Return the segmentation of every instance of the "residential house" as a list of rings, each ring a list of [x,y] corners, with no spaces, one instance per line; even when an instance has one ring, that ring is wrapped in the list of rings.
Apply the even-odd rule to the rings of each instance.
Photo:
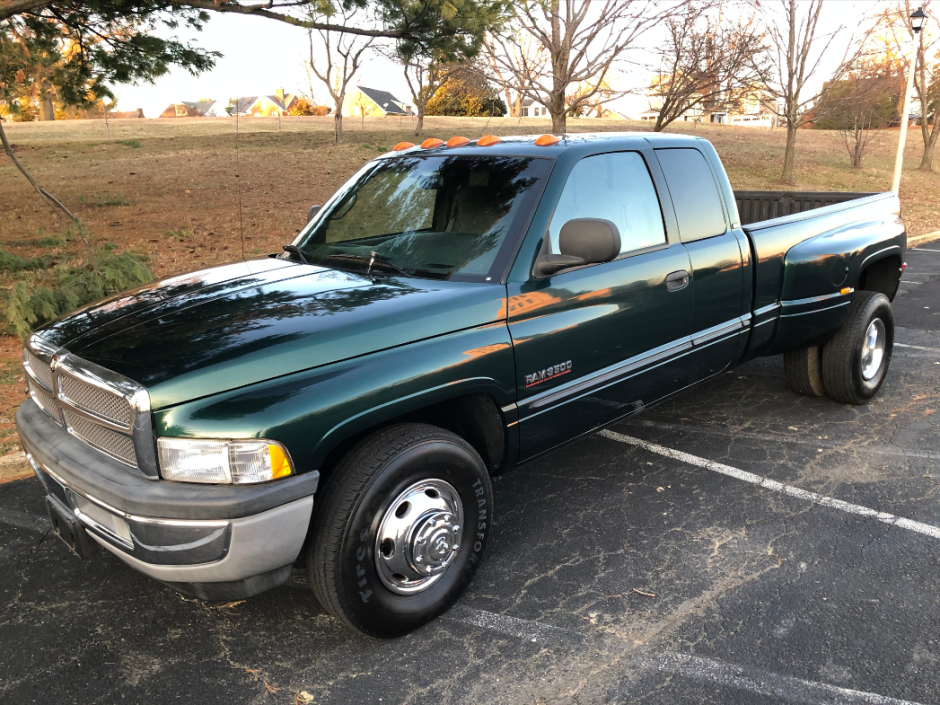
[[[356,86],[355,90],[350,91],[346,94],[342,109],[342,115],[349,117],[398,116],[411,114],[411,106],[386,91],[360,86]]]
[[[202,117],[209,116],[217,102],[210,99],[209,100],[193,101],[180,101],[175,103],[171,103],[158,117],[162,118],[193,117]]]
[[[285,94],[284,89],[279,88],[274,95],[265,95],[242,97],[237,99],[229,112],[230,115],[262,117],[271,117],[279,115],[286,115],[296,104],[300,97],[297,93]]]
[[[703,101],[700,94],[691,94],[686,100],[689,107],[678,120],[687,122],[709,122],[717,124],[731,124],[758,127],[772,127],[775,123],[775,117],[772,108],[771,98],[764,89],[756,87],[749,92],[735,99],[727,100],[720,95]],[[648,94],[649,109],[640,114],[640,120],[655,122],[663,105],[662,92],[658,90],[659,82],[655,77]]]
[[[548,116],[549,112],[547,107],[531,98],[525,98],[521,104],[521,117],[537,117]]]

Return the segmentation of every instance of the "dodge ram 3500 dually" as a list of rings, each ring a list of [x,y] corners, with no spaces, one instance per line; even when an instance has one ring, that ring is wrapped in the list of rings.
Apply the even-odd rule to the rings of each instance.
[[[365,165],[322,208],[312,207],[307,226],[281,254],[171,278],[82,309],[38,329],[23,346],[29,396],[16,415],[17,427],[58,532],[81,555],[102,545],[132,567],[190,596],[228,600],[252,595],[283,583],[300,560],[323,607],[346,625],[375,636],[398,636],[428,621],[455,601],[478,567],[494,523],[490,477],[658,402],[756,356],[784,355],[787,382],[795,391],[857,405],[873,397],[884,381],[894,343],[891,301],[897,290],[907,240],[897,195],[733,192],[714,148],[701,138],[643,133],[437,140],[405,144]]]

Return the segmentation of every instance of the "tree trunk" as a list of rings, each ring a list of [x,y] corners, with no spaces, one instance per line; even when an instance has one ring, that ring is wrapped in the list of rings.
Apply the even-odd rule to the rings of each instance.
[[[54,107],[52,99],[52,95],[45,80],[44,80],[40,89],[39,104],[39,115],[38,119],[41,121],[55,121]]]
[[[423,122],[425,115],[425,105],[420,103],[416,105],[417,111],[417,118],[415,123],[414,136],[420,136],[422,132],[423,128]]]
[[[793,184],[793,174],[794,170],[797,129],[795,123],[792,119],[788,119],[786,128],[787,130],[787,135],[785,152],[783,173],[781,178],[784,183],[789,184]]]
[[[345,94],[340,94],[334,98],[334,144],[337,145],[342,144],[343,131],[342,118],[342,107],[344,102]]]
[[[940,132],[937,128],[937,116],[934,116],[934,126],[928,133],[926,127],[927,120],[926,116],[921,118],[924,125],[923,133],[925,145],[921,163],[918,169],[924,171],[933,171],[932,164],[933,154],[937,139]]]

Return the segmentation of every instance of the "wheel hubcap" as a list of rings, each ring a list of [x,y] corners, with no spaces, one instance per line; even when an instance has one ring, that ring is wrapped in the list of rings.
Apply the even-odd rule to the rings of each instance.
[[[866,332],[861,351],[861,370],[863,378],[868,381],[874,378],[880,370],[885,356],[886,338],[885,325],[881,319],[876,318],[870,324]]]
[[[414,484],[397,496],[383,515],[376,538],[375,561],[379,576],[386,587],[398,594],[413,594],[423,591],[440,578],[455,560],[460,547],[463,519],[462,505],[457,491],[447,482],[437,479],[427,479]]]

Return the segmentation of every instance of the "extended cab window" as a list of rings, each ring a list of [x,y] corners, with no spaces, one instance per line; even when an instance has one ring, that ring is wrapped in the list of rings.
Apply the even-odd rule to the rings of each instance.
[[[642,156],[634,152],[619,152],[586,157],[576,164],[570,173],[549,227],[552,252],[559,253],[558,238],[562,225],[574,218],[603,218],[611,221],[619,228],[621,239],[621,253],[665,243],[666,239],[661,209],[653,183]]]
[[[698,150],[690,148],[656,150],[656,154],[664,172],[678,222],[681,240],[686,243],[726,233],[726,223],[717,186],[711,171],[703,155]]]
[[[416,276],[446,279],[456,275],[469,279],[485,279],[498,265],[497,259],[509,236],[534,206],[536,187],[550,163],[544,159],[497,156],[404,156],[380,160],[348,184],[323,214],[318,217],[297,243],[310,263],[354,269],[368,268],[374,272],[403,271]]]

